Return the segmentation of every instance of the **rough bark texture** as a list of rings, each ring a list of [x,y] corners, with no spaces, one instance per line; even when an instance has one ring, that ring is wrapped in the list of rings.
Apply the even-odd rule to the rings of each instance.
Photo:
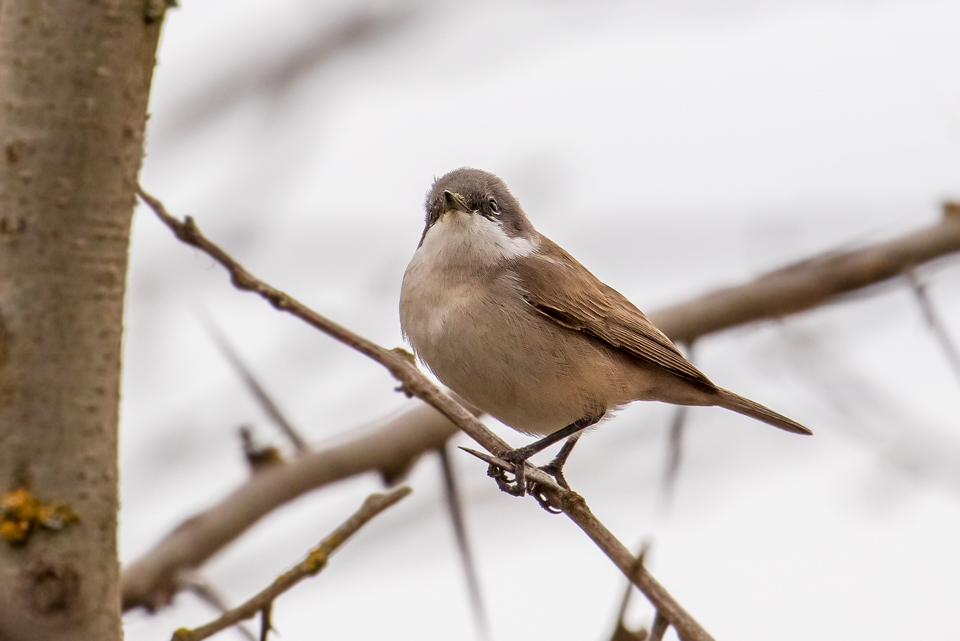
[[[122,638],[116,542],[117,510],[117,434],[123,302],[130,224],[141,157],[147,102],[160,26],[157,4],[141,0],[0,0],[0,495],[24,488],[42,503],[58,502],[77,515],[77,522],[60,530],[39,528],[17,546],[0,539],[0,640],[110,640]]]

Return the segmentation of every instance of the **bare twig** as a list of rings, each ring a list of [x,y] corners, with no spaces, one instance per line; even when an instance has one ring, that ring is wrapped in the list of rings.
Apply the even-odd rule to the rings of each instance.
[[[626,617],[634,586],[632,582],[628,581],[625,588],[617,618],[616,626],[611,636],[610,641],[646,641],[649,633],[646,629],[642,627],[638,630],[634,631],[627,626]],[[649,543],[645,541],[641,546],[635,562],[635,568],[643,567],[646,555],[649,549]]]
[[[255,441],[251,428],[248,426],[240,426],[239,431],[242,443],[243,454],[252,472],[257,473],[268,467],[284,463],[284,458],[276,447],[265,445],[261,445]]]
[[[261,384],[218,327],[207,315],[202,315],[201,318],[212,339],[237,373],[241,378],[248,389],[268,415],[292,443],[299,454],[303,454],[309,449],[307,443],[300,435],[298,431],[282,412],[277,404]]]
[[[655,615],[655,616],[648,639],[648,641],[662,641],[664,635],[668,629],[670,624],[666,617],[658,610]]]
[[[208,581],[196,573],[184,573],[180,578],[181,589],[190,592],[222,614],[229,610],[225,600],[216,588]],[[256,641],[256,637],[244,626],[239,624],[236,627],[240,633],[250,641]]]
[[[252,276],[247,270],[219,247],[204,236],[191,218],[180,221],[168,213],[162,203],[138,186],[138,194],[180,240],[205,252],[227,269],[236,288],[257,293],[277,309],[291,314],[381,364],[402,384],[403,390],[430,404],[491,453],[500,455],[510,450],[508,445],[454,400],[430,382],[407,358],[393,350],[388,350],[335,323],[310,309],[295,299]],[[537,483],[546,499],[574,521],[671,622],[679,631],[686,631],[685,641],[706,641],[712,638],[669,594],[645,569],[633,574],[634,559],[630,553],[590,511],[582,497],[558,486],[553,478],[532,465],[525,464],[527,477]]]
[[[207,624],[194,629],[180,629],[173,634],[173,641],[201,641],[239,622],[263,613],[261,639],[264,639],[270,626],[269,611],[275,599],[304,579],[315,575],[325,568],[331,555],[348,539],[364,525],[381,512],[412,492],[409,487],[401,487],[388,494],[374,494],[367,498],[360,509],[310,552],[304,560],[275,579],[272,584],[240,606],[226,612],[219,618]]]
[[[269,633],[272,629],[272,625],[271,621],[272,615],[273,602],[271,601],[260,611],[261,617],[261,629],[259,639],[259,641],[267,641]]]
[[[816,398],[828,408],[842,416],[844,420],[834,422],[835,428],[877,452],[882,465],[910,477],[938,485],[956,495],[960,495],[960,468],[956,463],[960,458],[960,443],[949,431],[928,423],[913,410],[904,406],[886,391],[880,389],[846,360],[828,333],[813,334],[794,324],[784,324],[782,331],[784,341],[780,344],[786,358],[793,363],[801,382],[805,382]]]
[[[228,270],[234,286],[238,289],[255,293],[263,298],[279,311],[290,313],[317,329],[381,364],[403,385],[404,391],[421,399],[434,407],[489,451],[498,454],[511,450],[509,445],[489,430],[470,413],[429,381],[409,360],[396,351],[384,348],[315,312],[292,297],[254,277],[228,254],[202,234],[191,217],[181,221],[169,214],[161,202],[138,187],[138,194],[182,242],[202,250]],[[543,474],[544,480],[551,478]]]
[[[674,408],[672,421],[669,427],[665,466],[662,481],[662,491],[664,503],[667,507],[671,503],[682,460],[683,436],[688,416],[689,406],[679,405]]]
[[[942,350],[958,379],[960,379],[960,351],[954,343],[933,306],[926,289],[926,285],[919,280],[915,270],[911,270],[906,273],[907,279],[911,286],[925,320],[940,345]]]
[[[437,452],[441,463],[446,503],[451,520],[460,556],[479,639],[485,640],[490,638],[489,622],[486,610],[466,527],[461,496],[449,450],[449,444],[445,443]]]

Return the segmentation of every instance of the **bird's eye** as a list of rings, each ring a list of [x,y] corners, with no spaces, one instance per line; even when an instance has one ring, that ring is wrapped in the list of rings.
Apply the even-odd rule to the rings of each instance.
[[[489,198],[489,206],[492,212],[495,213],[500,213],[500,210],[498,204],[495,199],[491,198],[490,200]]]

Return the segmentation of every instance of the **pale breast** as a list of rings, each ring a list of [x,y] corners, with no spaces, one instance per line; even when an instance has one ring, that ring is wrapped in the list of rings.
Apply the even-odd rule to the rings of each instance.
[[[412,262],[405,275],[401,295],[401,321],[405,335],[418,356],[445,385],[511,427],[527,433],[548,434],[586,416],[596,416],[629,399],[630,393],[622,377],[623,365],[614,351],[548,320],[531,308],[523,298],[516,276],[507,268],[464,271],[437,270],[422,262]]]

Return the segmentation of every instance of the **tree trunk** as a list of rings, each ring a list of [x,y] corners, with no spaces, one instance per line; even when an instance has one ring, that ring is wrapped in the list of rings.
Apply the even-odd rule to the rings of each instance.
[[[0,641],[121,640],[116,537],[118,500],[117,437],[123,303],[131,217],[143,147],[143,129],[164,3],[147,0],[0,0],[0,379],[0,580]]]

